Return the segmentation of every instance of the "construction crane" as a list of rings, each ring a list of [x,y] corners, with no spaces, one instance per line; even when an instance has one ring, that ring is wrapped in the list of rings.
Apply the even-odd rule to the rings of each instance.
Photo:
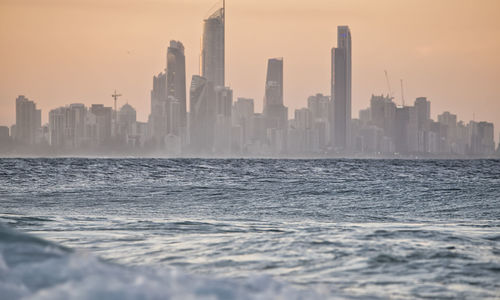
[[[389,78],[387,70],[384,70],[387,84],[388,89],[389,93],[389,97],[391,97],[392,99],[393,95],[392,90],[390,84]]]
[[[121,94],[117,94],[116,89],[112,95],[111,95],[114,100],[114,104],[113,121],[113,132],[116,132],[117,122],[117,103],[118,97],[119,97],[123,96]]]
[[[405,104],[404,92],[403,79],[400,80],[401,84],[401,91],[402,105],[404,108]]]
[[[113,99],[114,97],[114,109],[116,113],[117,110],[117,103],[118,97],[119,97],[123,96],[121,94],[117,94],[116,90],[115,89],[114,94],[110,95],[112,96]]]

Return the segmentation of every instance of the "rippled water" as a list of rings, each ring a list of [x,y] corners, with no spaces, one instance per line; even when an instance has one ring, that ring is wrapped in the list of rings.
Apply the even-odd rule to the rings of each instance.
[[[0,164],[0,221],[17,232],[4,227],[0,232],[0,292],[10,291],[13,298],[29,295],[38,298],[68,298],[68,290],[83,298],[116,295],[108,286],[116,286],[132,299],[205,297],[262,299],[289,298],[500,298],[500,160],[217,160],[105,159],[1,159]],[[40,265],[48,264],[65,276],[47,276],[45,282],[38,283],[36,274],[46,276]],[[78,251],[61,254],[60,245]],[[20,233],[25,232],[50,242],[35,240]],[[37,249],[25,254],[26,243]],[[90,259],[88,255],[101,257],[105,262]],[[29,259],[34,253],[43,254],[36,260]],[[149,284],[134,286],[139,279]]]

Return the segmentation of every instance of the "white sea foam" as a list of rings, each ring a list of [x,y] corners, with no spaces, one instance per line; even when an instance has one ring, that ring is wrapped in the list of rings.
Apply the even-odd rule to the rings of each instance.
[[[0,299],[167,299],[312,299],[318,296],[309,291],[298,290],[285,283],[277,281],[267,276],[250,277],[245,280],[223,279],[216,279],[190,275],[173,268],[160,269],[141,267],[127,267],[105,262],[90,254],[73,251],[31,236],[17,232],[0,225]]]

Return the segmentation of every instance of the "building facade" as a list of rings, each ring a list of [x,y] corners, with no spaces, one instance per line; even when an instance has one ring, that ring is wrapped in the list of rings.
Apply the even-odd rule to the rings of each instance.
[[[202,77],[206,78],[207,81],[212,82],[213,86],[225,86],[225,7],[218,9],[206,19],[204,21],[202,42],[201,61],[201,68],[200,72]]]
[[[26,145],[32,145],[36,144],[37,140],[37,133],[41,127],[41,110],[37,109],[35,101],[30,101],[26,96],[21,95],[16,98],[16,120],[15,129],[13,133],[13,137],[16,142]]]
[[[351,48],[351,34],[348,26],[339,26],[337,29],[337,47],[332,49],[331,56],[332,67],[331,68],[331,90],[333,105],[332,119],[333,129],[332,134],[333,147],[339,151],[348,151],[350,147],[351,131],[350,133],[351,119],[351,107],[352,79]]]

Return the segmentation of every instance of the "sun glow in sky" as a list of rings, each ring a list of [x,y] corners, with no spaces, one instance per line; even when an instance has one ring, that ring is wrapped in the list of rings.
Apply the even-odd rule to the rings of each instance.
[[[254,98],[257,112],[262,109],[267,58],[284,57],[285,79],[285,101],[291,116],[294,109],[306,106],[307,97],[316,93],[330,94],[330,48],[336,45],[336,26],[347,25],[351,28],[353,47],[353,117],[357,117],[359,110],[368,106],[371,94],[389,93],[383,70],[388,72],[396,103],[401,104],[400,78],[404,80],[406,104],[411,104],[417,96],[426,96],[432,103],[431,112],[433,117],[447,110],[467,122],[473,118],[495,123],[497,139],[500,126],[500,2],[496,0],[467,1],[463,0],[382,0],[378,1],[360,0],[227,0],[226,56],[226,84],[234,88],[234,96]],[[71,103],[102,103],[112,106],[111,94],[115,88],[122,94],[121,103],[127,102],[137,109],[139,120],[146,121],[150,110],[150,93],[153,75],[165,70],[167,45],[171,39],[181,40],[186,48],[187,82],[189,86],[191,76],[198,73],[202,21],[215,1],[206,0],[0,0],[0,125],[12,125],[15,121],[15,99],[20,93],[35,101],[42,110],[43,122],[47,121],[48,110]]]

